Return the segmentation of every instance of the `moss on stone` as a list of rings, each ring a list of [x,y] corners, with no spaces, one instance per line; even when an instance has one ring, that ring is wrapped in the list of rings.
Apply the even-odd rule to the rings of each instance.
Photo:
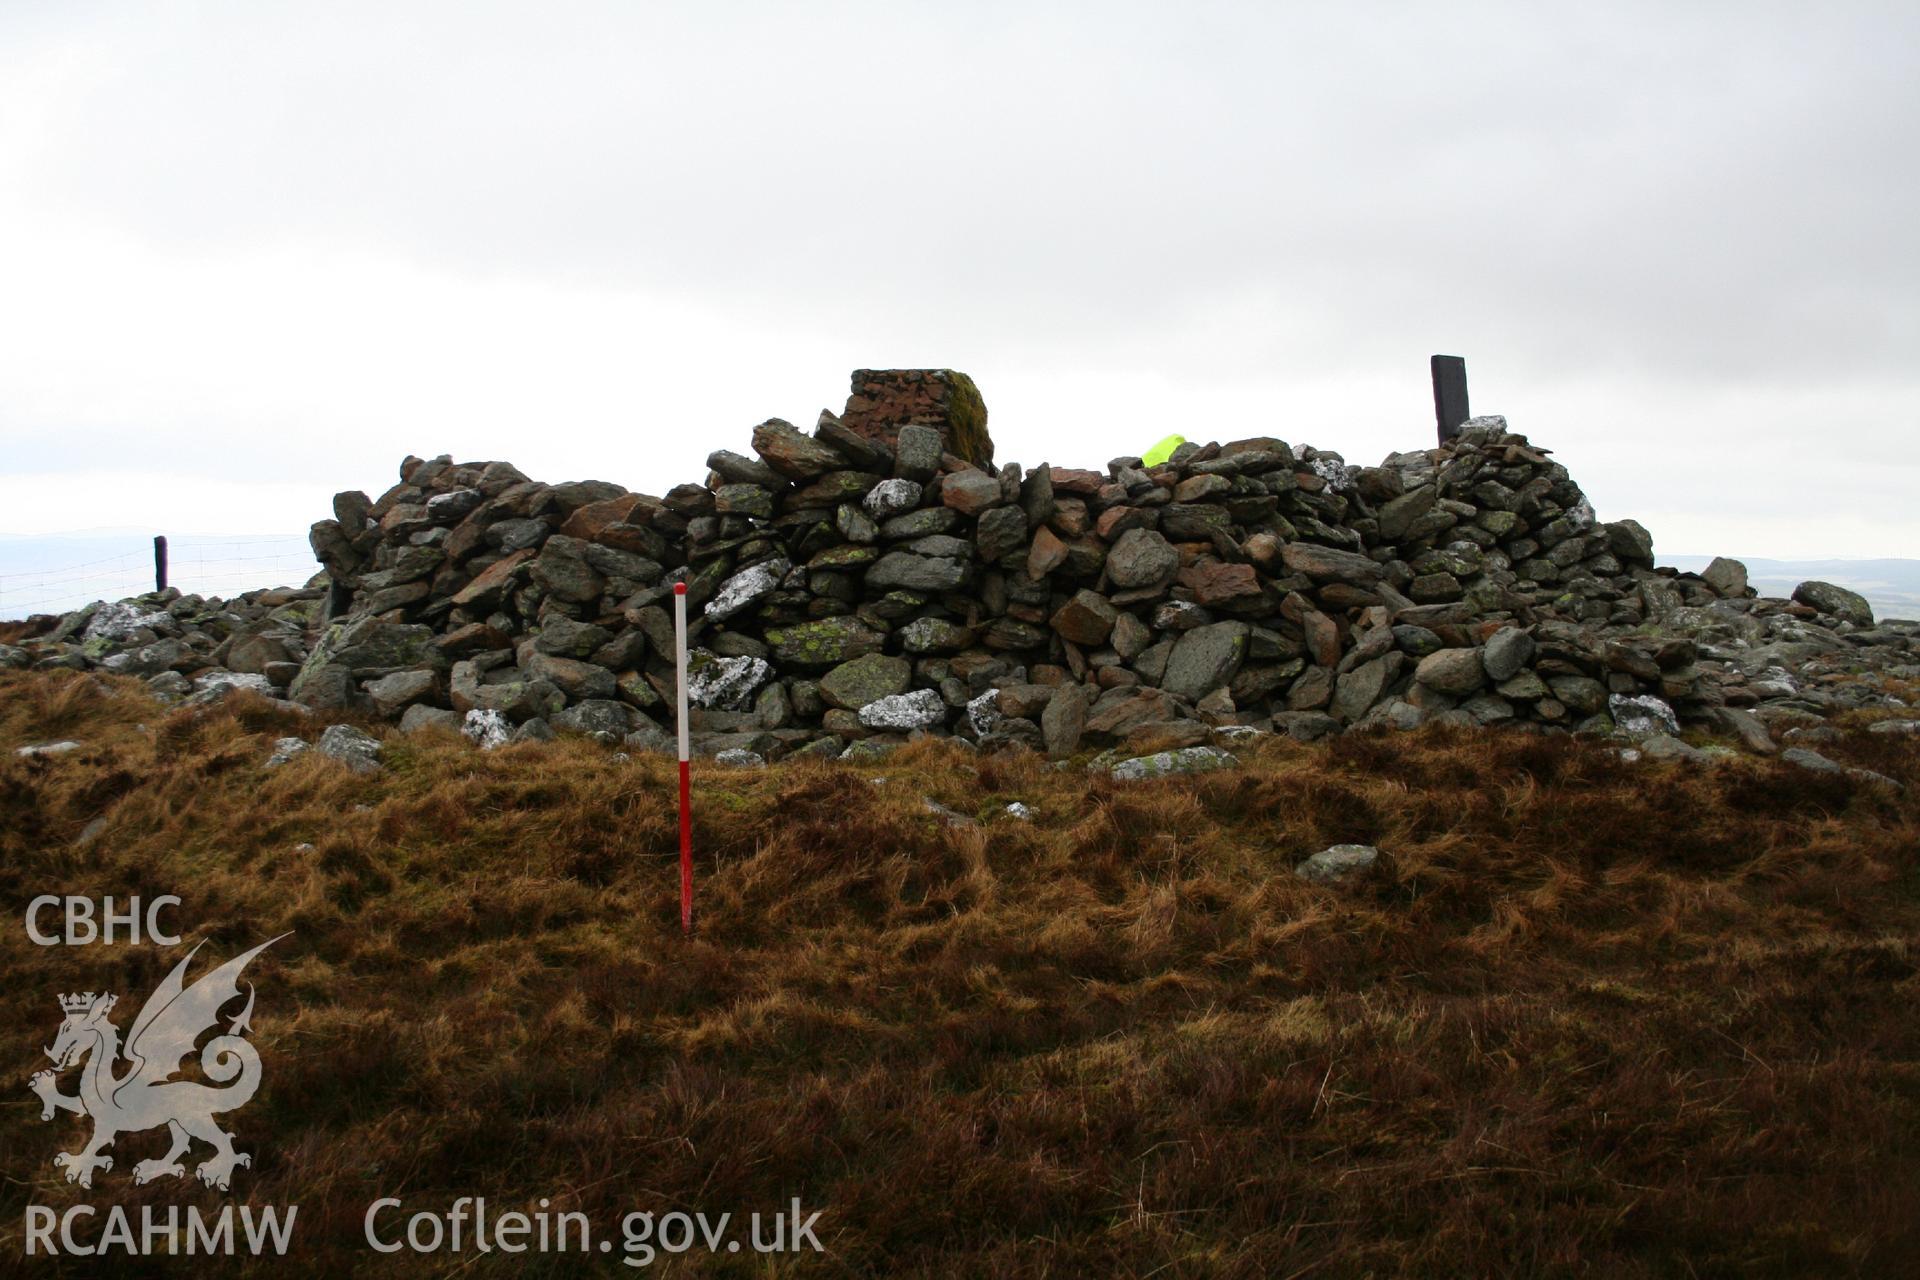
[[[950,389],[947,407],[949,451],[983,468],[991,468],[993,461],[993,444],[987,429],[987,409],[974,381],[965,373],[949,369],[940,371]]]

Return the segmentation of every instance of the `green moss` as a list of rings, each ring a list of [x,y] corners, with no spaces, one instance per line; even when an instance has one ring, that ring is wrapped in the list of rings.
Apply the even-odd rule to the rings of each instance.
[[[977,387],[969,375],[949,369],[941,371],[950,388],[947,408],[948,426],[948,445],[951,452],[983,468],[991,468],[993,461],[993,444],[987,429],[988,412]]]

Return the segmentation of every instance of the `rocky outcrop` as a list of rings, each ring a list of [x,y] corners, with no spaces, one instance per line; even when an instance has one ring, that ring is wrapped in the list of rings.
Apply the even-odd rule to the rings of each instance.
[[[674,584],[688,586],[694,741],[707,752],[867,754],[920,734],[952,735],[988,748],[1178,750],[1270,730],[1308,739],[1333,731],[1441,723],[1667,737],[1689,725],[1732,734],[1750,746],[1837,709],[1898,704],[1898,682],[1920,675],[1915,624],[1877,622],[1857,595],[1809,582],[1790,601],[1755,598],[1737,561],[1718,560],[1701,576],[1655,567],[1651,535],[1634,521],[1601,522],[1566,469],[1498,418],[1473,419],[1448,444],[1357,467],[1328,451],[1265,437],[1181,447],[1157,467],[1118,457],[1101,470],[980,465],[992,448],[959,451],[950,430],[957,375],[916,382],[862,372],[846,420],[827,413],[810,433],[773,419],[752,430],[749,453],[714,451],[706,481],[647,496],[604,482],[538,483],[507,463],[408,458],[385,494],[341,493],[310,536],[325,577],[228,601],[159,595],[77,611],[2,657],[10,665],[95,667],[144,677],[163,696],[212,700],[228,688],[207,678],[229,670],[304,706],[368,712],[411,724],[511,724],[520,740],[560,728],[649,749],[671,746]],[[885,387],[946,387],[948,414],[886,408]]]

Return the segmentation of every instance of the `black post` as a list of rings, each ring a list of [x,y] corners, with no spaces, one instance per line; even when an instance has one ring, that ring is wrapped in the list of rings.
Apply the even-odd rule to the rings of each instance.
[[[168,584],[168,555],[167,540],[164,535],[158,535],[153,539],[156,592],[165,592]]]
[[[1458,433],[1460,427],[1470,416],[1464,357],[1433,354],[1430,361],[1439,443],[1445,444]]]

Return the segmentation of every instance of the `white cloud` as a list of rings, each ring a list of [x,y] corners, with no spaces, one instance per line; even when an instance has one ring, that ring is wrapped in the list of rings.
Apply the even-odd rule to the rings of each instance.
[[[1003,457],[1093,466],[1177,429],[1197,439],[1271,432],[1368,460],[1430,439],[1425,356],[1466,354],[1476,403],[1557,450],[1605,513],[1643,518],[1663,549],[1765,555],[1920,555],[1912,433],[1920,414],[1920,254],[1905,226],[1919,193],[1920,110],[1907,56],[1920,22],[1909,8],[1719,6],[1550,13],[1535,6],[1200,6],[334,5],[316,9],[199,4],[140,7],[12,6],[0,18],[0,440],[9,529],[170,523],[212,530],[304,527],[338,488],[380,489],[406,451],[506,458],[547,479],[600,476],[655,490],[698,477],[710,448],[742,448],[754,421],[839,407],[854,366],[952,365],[981,383]]]

